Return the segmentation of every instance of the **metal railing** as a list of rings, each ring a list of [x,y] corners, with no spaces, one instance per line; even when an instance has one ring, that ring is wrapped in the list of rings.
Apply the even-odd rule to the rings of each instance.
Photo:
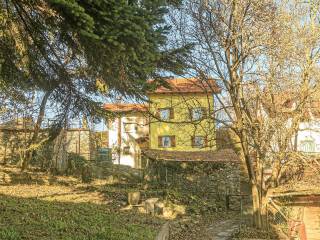
[[[307,240],[306,235],[305,225],[301,217],[301,214],[298,214],[299,218],[297,219],[293,219],[293,218],[289,216],[290,209],[287,206],[278,204],[271,198],[270,197],[268,202],[267,209],[267,217],[268,225],[279,231],[280,234],[285,236],[288,239],[303,240]]]

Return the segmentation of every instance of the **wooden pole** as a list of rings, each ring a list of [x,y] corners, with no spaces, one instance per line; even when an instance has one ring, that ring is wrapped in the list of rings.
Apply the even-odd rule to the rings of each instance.
[[[165,177],[166,185],[168,182],[168,173],[167,166],[165,166]]]
[[[228,194],[226,194],[226,207],[227,211],[230,210],[230,195]]]
[[[121,154],[121,146],[122,142],[121,135],[121,116],[119,116],[118,119],[118,163],[120,166]]]
[[[80,156],[81,152],[80,143],[81,139],[81,135],[80,128],[78,130],[78,153]]]
[[[243,216],[243,199],[241,195],[240,200],[240,222],[239,231],[241,231]]]

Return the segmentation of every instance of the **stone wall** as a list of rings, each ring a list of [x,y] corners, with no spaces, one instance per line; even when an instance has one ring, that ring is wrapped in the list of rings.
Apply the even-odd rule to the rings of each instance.
[[[217,146],[218,150],[222,149],[229,148],[233,149],[238,155],[241,161],[240,167],[240,171],[241,191],[242,193],[250,195],[251,193],[251,188],[249,182],[249,178],[247,169],[242,150],[241,149],[240,140],[238,136],[229,128],[223,127],[216,129],[216,138]]]
[[[240,193],[240,165],[236,163],[196,162],[179,162],[153,161],[149,159],[148,167],[146,170],[145,179],[151,183],[155,183],[161,185],[169,186],[170,187],[166,190],[168,195],[172,194],[180,203],[188,205],[192,202],[195,204],[206,206],[217,210],[225,207],[226,201],[226,196],[231,195],[236,195]],[[235,209],[237,208],[232,200],[230,207]],[[198,198],[198,201],[193,200]]]
[[[64,145],[63,148],[64,151],[78,154],[82,156],[88,160],[95,158],[96,150],[99,147],[105,147],[107,140],[107,133],[105,132],[100,133],[92,132],[87,129],[69,129],[66,134],[62,135],[66,138],[58,142]],[[33,131],[31,128],[24,129],[22,128],[2,128],[0,131],[0,162],[5,162],[10,159],[15,158],[19,158],[19,156],[32,137]],[[48,135],[48,131],[42,130],[40,133],[40,138],[44,138]]]

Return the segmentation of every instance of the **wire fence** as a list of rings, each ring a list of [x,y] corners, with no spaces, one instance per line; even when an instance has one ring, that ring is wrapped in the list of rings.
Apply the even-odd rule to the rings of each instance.
[[[305,227],[305,223],[300,219],[304,218],[300,215],[304,212],[300,209],[295,218],[291,217],[289,213],[292,212],[289,206],[279,204],[271,198],[269,198],[267,209],[267,218],[268,226],[280,231],[280,234],[284,236],[288,239],[303,240],[307,240]]]

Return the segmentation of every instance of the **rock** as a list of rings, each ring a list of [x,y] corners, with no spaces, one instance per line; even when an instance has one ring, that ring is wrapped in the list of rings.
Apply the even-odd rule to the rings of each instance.
[[[140,204],[142,205],[138,207],[138,212],[141,213],[146,214],[147,212],[145,207],[146,205],[146,204],[144,201]]]
[[[139,191],[135,191],[137,192],[129,192],[128,195],[128,204],[131,205],[137,205],[139,204],[141,195]]]
[[[176,214],[171,207],[164,207],[163,210],[163,217],[167,219],[172,219],[176,218],[177,215]]]
[[[155,203],[154,207],[154,211],[156,215],[163,215],[163,210],[165,206],[166,205],[162,202],[159,201]]]
[[[127,205],[129,206],[126,206],[120,209],[120,211],[125,211],[132,210],[133,206],[132,208],[132,205]]]
[[[163,211],[163,217],[169,219],[173,219],[177,217],[179,215],[184,215],[186,212],[186,207],[182,205],[172,204],[172,203],[167,206],[164,207],[162,211]]]
[[[113,175],[109,175],[111,176],[107,176],[106,179],[106,184],[114,184],[115,183],[114,179],[115,180]]]
[[[138,212],[142,214],[146,214],[147,213],[145,207],[138,207]]]
[[[145,203],[145,209],[147,214],[155,215],[154,214],[155,203],[160,199],[158,198],[150,198],[146,200]]]
[[[184,215],[186,212],[186,207],[182,205],[173,204],[173,206],[172,206],[174,211],[179,215]]]

